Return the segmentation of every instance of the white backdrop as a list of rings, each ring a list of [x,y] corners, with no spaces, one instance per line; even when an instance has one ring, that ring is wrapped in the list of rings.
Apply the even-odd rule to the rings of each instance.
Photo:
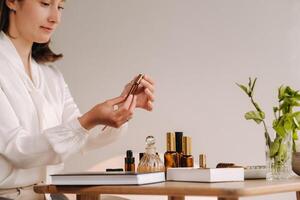
[[[255,97],[266,112],[269,126],[273,118],[272,106],[276,104],[277,89],[282,83],[300,89],[300,1],[296,0],[130,0],[73,0],[67,2],[61,25],[53,38],[53,45],[56,51],[64,53],[64,59],[57,64],[62,71],[76,101],[82,112],[86,112],[95,104],[119,95],[124,85],[137,74],[141,72],[151,75],[156,81],[156,95],[155,110],[151,113],[137,111],[133,120],[131,120],[129,132],[121,140],[95,151],[71,157],[66,163],[66,171],[75,171],[93,168],[113,157],[121,157],[110,167],[119,167],[118,164],[123,162],[122,157],[127,149],[131,149],[136,153],[144,151],[144,140],[147,135],[154,135],[157,139],[157,147],[160,152],[165,152],[165,132],[179,130],[192,137],[193,143],[193,154],[197,163],[199,153],[206,153],[208,165],[212,167],[219,162],[233,162],[243,165],[264,164],[264,143],[263,128],[243,118],[244,113],[252,108],[248,98],[234,83],[247,83],[249,76],[258,77]],[[251,199],[296,199],[294,194],[277,195]]]

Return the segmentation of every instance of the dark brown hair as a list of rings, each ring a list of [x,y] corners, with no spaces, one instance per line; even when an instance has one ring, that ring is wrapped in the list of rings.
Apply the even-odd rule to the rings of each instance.
[[[59,59],[63,57],[63,55],[61,54],[56,54],[51,50],[49,46],[50,40],[48,42],[44,43],[33,43],[32,50],[32,56],[36,62],[41,63],[54,62]],[[7,35],[8,34],[9,20],[9,13],[11,12],[9,8],[10,7],[7,7],[5,0],[0,0],[0,31],[4,31]]]

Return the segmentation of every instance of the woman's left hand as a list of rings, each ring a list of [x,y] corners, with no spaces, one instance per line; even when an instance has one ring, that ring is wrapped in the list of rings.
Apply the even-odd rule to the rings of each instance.
[[[144,109],[149,111],[153,110],[153,103],[155,99],[154,93],[155,91],[154,82],[150,76],[146,75],[144,75],[138,87],[138,88],[134,94],[137,97],[136,102],[136,107]],[[131,87],[136,77],[131,82],[126,85],[121,95],[124,96],[126,96],[130,90]]]

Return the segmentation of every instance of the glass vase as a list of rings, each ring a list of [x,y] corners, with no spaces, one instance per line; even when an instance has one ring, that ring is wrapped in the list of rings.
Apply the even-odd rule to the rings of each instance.
[[[266,179],[269,180],[279,180],[288,179],[293,175],[292,170],[292,158],[293,146],[292,133],[285,133],[285,137],[281,137],[277,134],[276,133],[276,137],[272,142],[271,140],[271,145],[268,145],[268,142],[266,142],[266,166],[267,170]]]

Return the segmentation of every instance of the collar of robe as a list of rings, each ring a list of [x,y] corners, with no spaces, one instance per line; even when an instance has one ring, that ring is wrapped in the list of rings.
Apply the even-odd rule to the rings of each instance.
[[[54,108],[45,96],[42,91],[42,87],[47,89],[46,85],[42,82],[43,74],[38,63],[34,62],[36,61],[30,57],[30,64],[32,77],[32,81],[26,72],[25,68],[19,55],[15,47],[9,37],[2,31],[0,34],[0,53],[4,55],[9,61],[12,67],[14,72],[17,74],[24,84],[36,108],[37,113],[39,120],[39,124],[41,132],[42,131],[49,128],[59,125],[60,120]]]

